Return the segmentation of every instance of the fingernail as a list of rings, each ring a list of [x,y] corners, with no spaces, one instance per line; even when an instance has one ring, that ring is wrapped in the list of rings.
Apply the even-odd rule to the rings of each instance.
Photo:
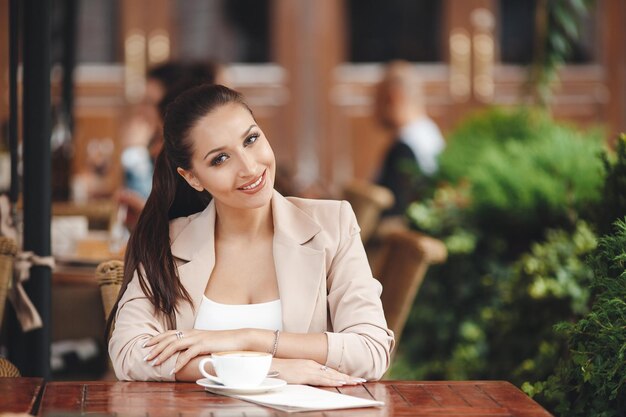
[[[169,373],[169,375],[173,375],[175,373],[175,369],[172,369]]]
[[[151,366],[155,366],[157,361],[157,359],[155,359],[155,360],[151,362]]]
[[[147,344],[147,342],[145,342],[142,344],[142,348],[145,348]]]
[[[149,353],[148,355],[146,355],[143,359],[143,361],[147,361],[150,355]]]
[[[362,378],[354,378],[353,381],[357,383],[363,383],[367,382],[367,380]]]

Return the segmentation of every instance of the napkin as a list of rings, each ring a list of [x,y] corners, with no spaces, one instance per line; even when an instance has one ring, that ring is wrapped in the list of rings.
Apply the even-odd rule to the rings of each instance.
[[[270,407],[287,412],[296,412],[326,410],[369,407],[384,406],[384,402],[366,399],[361,398],[324,390],[305,385],[288,385],[278,390],[261,394],[237,395],[228,395],[235,398]]]

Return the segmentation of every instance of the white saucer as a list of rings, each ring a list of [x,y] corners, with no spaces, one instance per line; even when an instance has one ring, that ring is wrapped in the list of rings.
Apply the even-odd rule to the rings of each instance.
[[[246,394],[254,394],[268,392],[287,385],[287,382],[281,379],[275,378],[266,378],[259,386],[248,388],[227,387],[216,383],[206,378],[196,380],[197,384],[204,387],[208,391],[218,394],[237,394],[241,395]]]

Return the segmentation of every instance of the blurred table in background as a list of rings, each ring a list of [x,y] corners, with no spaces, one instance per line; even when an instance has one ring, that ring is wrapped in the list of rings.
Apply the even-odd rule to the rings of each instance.
[[[38,414],[43,415],[52,411],[62,411],[77,415],[95,414],[129,416],[249,416],[285,416],[290,414],[239,400],[206,392],[203,388],[193,383],[131,382],[53,382],[47,384]],[[332,417],[337,416],[370,417],[415,416],[450,416],[550,417],[549,413],[513,385],[503,381],[447,381],[429,382],[407,381],[381,381],[355,386],[329,389],[353,396],[384,401],[385,407],[301,413],[296,415]]]
[[[0,414],[9,413],[25,413],[36,414],[34,407],[37,399],[44,385],[43,378],[0,377]]]
[[[53,202],[52,207],[52,216],[85,216],[89,222],[89,229],[108,229],[110,223],[114,215],[117,206],[113,200],[92,200],[83,203],[67,202]]]

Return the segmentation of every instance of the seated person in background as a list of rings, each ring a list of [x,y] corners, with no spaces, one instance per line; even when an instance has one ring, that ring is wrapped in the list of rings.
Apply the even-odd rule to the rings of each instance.
[[[153,188],[127,247],[124,280],[118,302],[109,317],[108,329],[113,329],[109,342],[109,352],[117,377],[124,380],[194,381],[201,378],[197,363],[212,352],[239,350],[271,352],[274,356],[272,366],[286,382],[328,386],[363,383],[366,379],[379,379],[388,368],[394,339],[386,323],[380,298],[382,287],[372,274],[362,245],[354,213],[347,202],[286,198],[273,189],[276,165],[271,146],[240,94],[221,85],[204,85],[183,92],[170,104],[164,123],[164,147],[156,162]]]
[[[383,215],[403,215],[411,202],[420,198],[429,187],[430,178],[435,174],[438,168],[437,156],[445,149],[445,142],[439,128],[426,114],[420,79],[410,63],[402,61],[395,61],[388,64],[382,81],[378,86],[376,100],[376,116],[381,124],[392,131],[394,141],[388,150],[377,183],[392,190],[395,198],[395,205],[388,210]]]
[[[137,197],[145,199],[149,195],[152,181],[153,163],[154,157],[158,152],[151,143],[158,141],[159,131],[162,127],[158,110],[158,104],[163,98],[184,76],[185,68],[183,64],[175,62],[169,62],[155,67],[148,71],[146,78],[146,86],[144,96],[125,127],[122,140],[124,145],[121,160],[125,178],[125,183],[127,190],[137,193]]]

